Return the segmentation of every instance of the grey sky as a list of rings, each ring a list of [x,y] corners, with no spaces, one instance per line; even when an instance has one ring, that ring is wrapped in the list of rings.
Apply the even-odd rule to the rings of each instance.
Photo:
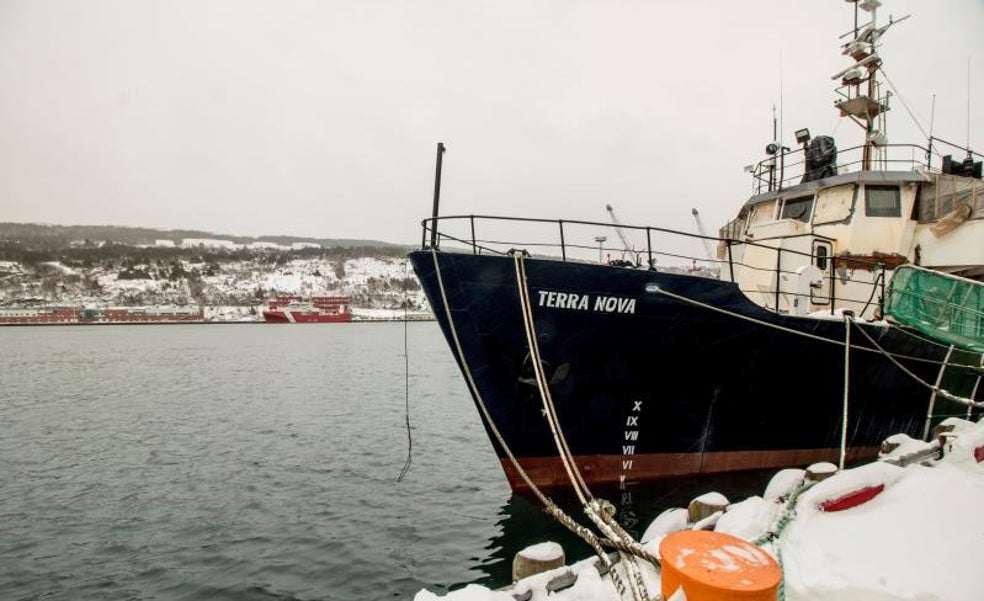
[[[729,219],[751,190],[742,166],[758,161],[771,135],[771,106],[779,104],[781,55],[785,142],[792,147],[792,130],[806,126],[815,135],[835,131],[839,147],[859,144],[859,130],[847,121],[838,126],[831,77],[849,64],[839,53],[838,37],[852,25],[851,5],[842,0],[642,1],[296,1],[0,0],[0,221],[196,228],[234,235],[282,234],[411,242],[419,239],[418,222],[430,212],[435,142],[447,143],[442,212],[526,215],[606,221],[605,203],[613,204],[623,221],[694,230],[690,207],[698,207],[709,230]],[[964,144],[967,137],[967,58],[971,58],[971,145],[984,138],[984,2],[977,0],[883,0],[881,16],[913,14],[885,36],[885,70],[927,130],[933,92],[936,96],[935,134]],[[888,134],[892,142],[925,142],[900,102],[894,102]]]

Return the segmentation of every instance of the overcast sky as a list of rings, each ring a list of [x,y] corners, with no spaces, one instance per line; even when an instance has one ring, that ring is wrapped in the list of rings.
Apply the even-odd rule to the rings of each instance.
[[[614,205],[621,221],[694,230],[691,207],[697,207],[710,231],[731,217],[752,190],[742,166],[759,161],[772,132],[772,107],[782,100],[783,142],[794,147],[793,130],[808,126],[814,135],[834,132],[841,148],[860,143],[859,128],[836,117],[831,76],[850,64],[839,52],[838,37],[853,26],[852,5],[841,0],[500,1],[0,0],[0,221],[191,228],[240,235],[274,234],[410,242],[419,240],[419,221],[430,214],[436,142],[446,143],[442,214],[502,214],[606,221],[605,203]],[[959,143],[967,141],[968,58],[970,62],[970,145],[984,149],[984,0],[885,0],[879,16],[912,14],[884,37],[885,71],[925,129],[929,130],[932,96],[936,93],[935,134]],[[900,102],[894,101],[888,133],[891,142],[925,142]]]

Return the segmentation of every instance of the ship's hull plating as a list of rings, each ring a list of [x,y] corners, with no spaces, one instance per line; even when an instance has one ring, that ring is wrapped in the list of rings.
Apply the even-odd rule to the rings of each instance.
[[[546,375],[563,432],[587,482],[626,482],[666,477],[797,465],[838,458],[843,414],[845,325],[841,321],[777,315],[755,306],[731,283],[680,274],[526,258],[526,270],[534,326]],[[418,251],[409,256],[459,366],[475,380],[474,401],[484,403],[507,445],[539,487],[567,483],[536,387],[522,317],[513,259],[509,257]],[[886,436],[899,432],[920,437],[931,393],[905,375],[854,330],[850,363],[847,441],[849,461],[873,456]],[[946,349],[897,328],[862,325],[885,350],[910,357],[942,362]],[[482,417],[512,488],[526,487]],[[938,365],[928,361],[904,360],[905,366],[930,383],[937,378]],[[660,290],[715,307],[718,311],[662,294]],[[452,333],[452,323],[462,349],[459,355]],[[813,336],[804,336],[764,324],[790,329]]]

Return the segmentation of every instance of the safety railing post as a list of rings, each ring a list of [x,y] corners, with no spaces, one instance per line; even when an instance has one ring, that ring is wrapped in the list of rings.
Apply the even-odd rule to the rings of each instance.
[[[471,234],[471,243],[473,251],[473,254],[478,254],[477,249],[477,245],[475,233],[475,224],[474,215],[470,215],[469,218],[470,222]]]
[[[649,269],[654,269],[654,267],[651,237],[651,228],[647,226],[646,228],[647,248],[647,264]]]
[[[779,311],[781,272],[781,257],[782,249],[780,246],[777,250],[776,275],[775,294],[775,311],[778,315]]]
[[[880,291],[879,304],[879,315],[884,317],[885,299],[886,271],[886,266],[882,264],[881,271]]]
[[[727,237],[726,241],[729,269],[731,282],[734,283],[735,281],[734,267],[732,251],[732,239]]]
[[[560,236],[562,259],[566,263],[566,252],[564,230],[564,220],[558,220]]]

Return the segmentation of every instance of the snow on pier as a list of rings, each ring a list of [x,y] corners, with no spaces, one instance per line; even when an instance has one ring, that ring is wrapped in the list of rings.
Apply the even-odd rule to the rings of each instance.
[[[950,418],[937,442],[928,443],[901,436],[892,437],[882,460],[835,473],[815,483],[804,470],[781,470],[762,494],[729,505],[711,529],[755,543],[782,564],[786,601],[850,601],[861,599],[880,601],[979,601],[982,597],[978,574],[984,534],[984,424]],[[549,599],[559,601],[620,599],[608,575],[600,573],[595,557],[520,580],[507,590],[493,590],[474,584],[441,597],[422,589],[414,601],[504,601]],[[662,540],[678,530],[698,527],[683,508],[670,508],[656,518],[642,539],[645,549],[658,554]],[[659,570],[639,560],[645,582],[654,599],[661,589]]]

